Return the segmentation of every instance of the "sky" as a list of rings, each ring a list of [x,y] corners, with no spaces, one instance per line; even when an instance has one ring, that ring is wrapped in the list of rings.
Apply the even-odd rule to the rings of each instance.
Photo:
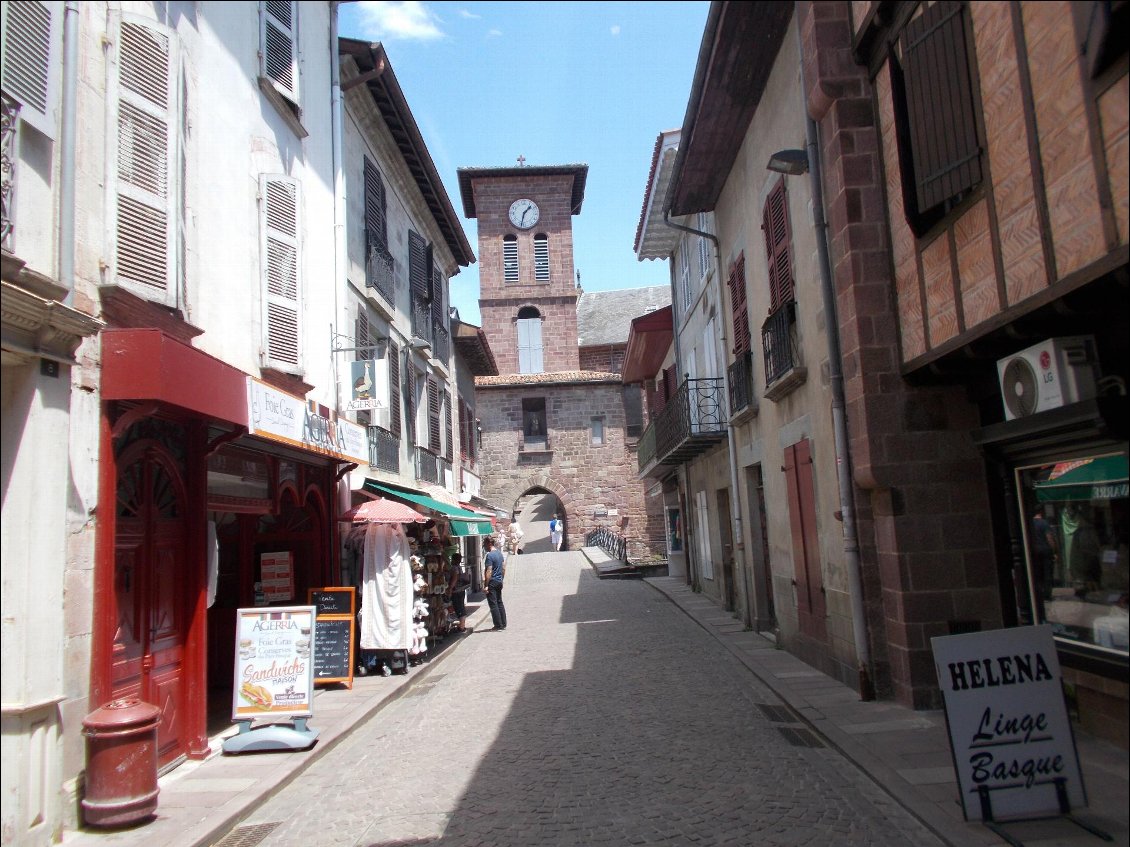
[[[655,142],[659,133],[682,125],[709,5],[705,2],[361,2],[341,4],[339,35],[382,43],[474,253],[478,255],[476,220],[463,218],[456,171],[463,167],[511,167],[524,155],[526,165],[587,164],[589,168],[582,211],[573,218],[574,262],[585,291],[622,289],[670,284],[665,261],[637,261],[633,246]],[[451,278],[451,301],[465,322],[480,324],[478,263]]]

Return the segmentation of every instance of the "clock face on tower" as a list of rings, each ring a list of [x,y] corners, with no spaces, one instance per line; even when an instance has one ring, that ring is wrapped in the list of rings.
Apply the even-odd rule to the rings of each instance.
[[[540,212],[536,203],[529,199],[518,199],[511,204],[509,211],[509,219],[514,226],[523,229],[528,229],[536,224],[540,216]]]

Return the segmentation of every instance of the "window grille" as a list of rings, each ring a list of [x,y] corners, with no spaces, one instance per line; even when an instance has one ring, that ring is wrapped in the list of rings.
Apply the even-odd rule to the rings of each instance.
[[[510,235],[504,237],[503,248],[503,260],[504,282],[509,283],[515,283],[519,282],[518,248],[517,237]]]

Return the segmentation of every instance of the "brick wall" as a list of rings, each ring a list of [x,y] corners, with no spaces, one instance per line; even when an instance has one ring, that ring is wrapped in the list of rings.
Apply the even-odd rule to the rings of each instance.
[[[901,377],[895,274],[886,203],[899,204],[898,194],[884,195],[879,126],[867,71],[852,59],[849,2],[800,3],[809,112],[820,125],[825,199],[843,357],[844,379],[863,566],[865,608],[880,694],[892,694],[901,702],[917,708],[937,708],[940,704],[929,639],[949,632],[950,621],[974,622],[986,630],[1002,625],[985,465],[971,440],[969,431],[980,424],[977,410],[960,387],[913,386]],[[902,210],[891,208],[890,219],[896,221]]]
[[[501,375],[519,373],[518,355],[517,316],[520,309],[531,306],[538,309],[542,317],[543,370],[547,373],[578,370],[577,326],[576,297],[572,297],[511,299],[488,301],[480,300],[480,308],[482,327],[487,336]]]
[[[613,373],[622,373],[626,344],[612,344],[580,348],[579,352],[580,370]]]
[[[623,402],[620,383],[587,383],[578,385],[542,384],[513,387],[478,387],[476,395],[477,411],[482,423],[481,465],[485,470],[481,495],[502,508],[513,509],[518,498],[532,489],[542,488],[556,495],[564,506],[568,546],[578,549],[587,532],[599,526],[622,528],[629,539],[663,539],[661,505],[649,509],[645,499],[645,482],[639,479],[635,446],[625,443]],[[519,453],[523,398],[545,398],[548,452]],[[605,445],[591,445],[591,417],[604,417]],[[602,508],[619,510],[619,517],[597,517],[595,513]]]

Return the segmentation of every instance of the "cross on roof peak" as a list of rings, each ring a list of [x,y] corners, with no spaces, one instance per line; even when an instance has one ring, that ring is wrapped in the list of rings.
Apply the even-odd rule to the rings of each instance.
[[[524,167],[524,165],[526,160],[525,156],[520,154],[517,158],[517,161],[520,167]]]

